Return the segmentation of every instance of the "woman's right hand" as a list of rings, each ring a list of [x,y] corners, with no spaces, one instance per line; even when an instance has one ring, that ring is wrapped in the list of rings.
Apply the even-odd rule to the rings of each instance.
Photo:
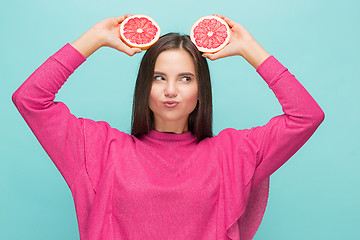
[[[98,49],[104,46],[110,47],[122,52],[130,56],[131,56],[142,51],[140,48],[134,48],[130,47],[121,40],[120,35],[120,25],[126,18],[131,16],[131,14],[127,14],[122,16],[117,17],[113,17],[107,18],[99,22],[92,27],[86,32],[71,44],[74,47],[87,58],[94,52]]]

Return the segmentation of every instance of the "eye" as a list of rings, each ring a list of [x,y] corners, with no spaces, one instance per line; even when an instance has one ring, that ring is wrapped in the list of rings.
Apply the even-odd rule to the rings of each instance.
[[[164,78],[161,76],[156,76],[155,75],[154,80],[162,80]]]
[[[191,80],[191,78],[189,77],[183,77],[182,80],[186,82],[190,82]]]

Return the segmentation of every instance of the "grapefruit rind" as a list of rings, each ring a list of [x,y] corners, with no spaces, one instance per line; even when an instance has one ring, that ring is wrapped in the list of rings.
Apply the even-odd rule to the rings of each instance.
[[[190,38],[191,40],[196,46],[200,52],[209,53],[214,53],[219,51],[227,45],[230,39],[230,29],[228,25],[224,20],[219,17],[210,15],[199,18],[192,26],[190,32]],[[221,23],[225,25],[227,34],[227,36],[223,43],[219,46],[215,48],[205,48],[197,45],[199,44],[196,43],[196,39],[194,36],[194,30],[199,24],[201,22],[206,19],[215,19]]]
[[[121,38],[128,46],[136,48],[141,48],[139,49],[145,50],[149,48],[159,39],[161,34],[161,30],[158,24],[150,17],[146,15],[140,14],[136,14],[138,15],[133,15],[125,19],[120,25],[120,36]],[[142,17],[146,18],[152,22],[152,23],[158,30],[156,33],[155,37],[148,43],[144,44],[138,44],[131,41],[127,38],[125,37],[124,33],[124,27],[129,20],[136,18],[140,18]]]

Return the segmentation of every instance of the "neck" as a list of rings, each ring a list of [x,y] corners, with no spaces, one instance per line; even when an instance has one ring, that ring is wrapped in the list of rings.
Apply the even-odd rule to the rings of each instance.
[[[189,131],[188,129],[188,125],[187,120],[185,123],[179,124],[179,122],[163,122],[155,121],[155,125],[154,127],[156,131],[161,132],[166,132],[170,133],[181,134]]]

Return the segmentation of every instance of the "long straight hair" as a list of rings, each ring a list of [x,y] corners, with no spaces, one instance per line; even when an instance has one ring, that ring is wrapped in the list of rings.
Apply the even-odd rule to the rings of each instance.
[[[142,135],[147,133],[154,129],[154,116],[149,106],[149,97],[151,90],[156,60],[161,52],[172,49],[182,49],[188,52],[193,59],[195,67],[198,83],[198,88],[199,98],[196,108],[189,114],[188,123],[188,129],[198,138],[198,142],[207,137],[213,137],[212,126],[212,94],[209,67],[206,59],[202,57],[201,53],[192,42],[189,35],[181,35],[177,33],[168,33],[168,34],[161,36],[158,41],[149,48],[145,53],[141,61],[139,69],[134,92],[132,113],[131,130],[131,134],[138,138]]]

